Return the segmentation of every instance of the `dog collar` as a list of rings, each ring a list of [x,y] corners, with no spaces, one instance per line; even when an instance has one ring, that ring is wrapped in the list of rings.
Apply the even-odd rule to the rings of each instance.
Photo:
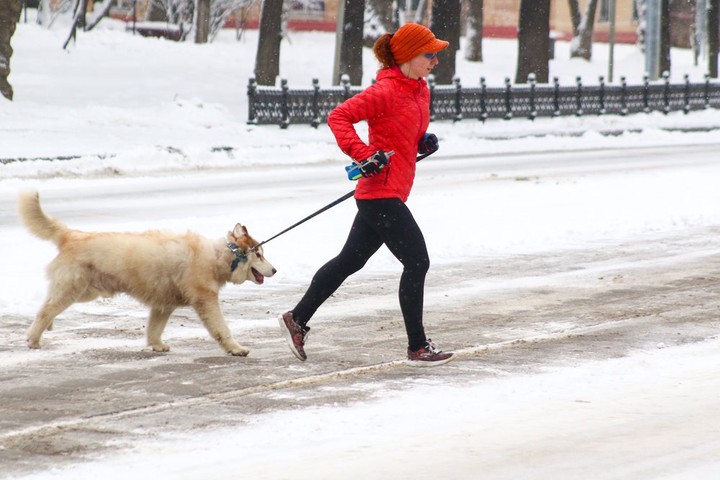
[[[232,252],[235,256],[231,264],[231,273],[236,269],[240,262],[247,262],[247,252],[241,249],[234,243],[227,243],[227,246]]]

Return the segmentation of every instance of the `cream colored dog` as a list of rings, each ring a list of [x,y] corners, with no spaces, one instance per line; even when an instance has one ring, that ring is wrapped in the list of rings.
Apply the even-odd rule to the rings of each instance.
[[[90,301],[101,296],[110,297],[117,293],[125,293],[151,307],[147,328],[147,343],[155,351],[165,352],[170,348],[160,339],[171,313],[179,306],[191,306],[196,311],[210,334],[231,355],[246,356],[250,351],[234,340],[220,309],[218,291],[228,282],[239,284],[248,280],[260,285],[277,271],[263,256],[263,250],[239,222],[224,240],[211,241],[191,232],[180,234],[156,231],[137,233],[85,232],[71,229],[59,221],[45,214],[41,208],[38,192],[28,191],[19,195],[19,212],[24,223],[31,233],[42,239],[51,241],[58,246],[59,253],[46,269],[50,282],[47,298],[27,333],[27,343],[30,348],[40,348],[40,338],[44,331],[52,328],[54,318],[74,303]]]

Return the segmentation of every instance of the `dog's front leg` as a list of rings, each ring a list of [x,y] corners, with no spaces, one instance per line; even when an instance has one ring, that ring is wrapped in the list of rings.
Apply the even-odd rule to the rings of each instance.
[[[212,299],[202,300],[195,303],[193,307],[196,311],[210,334],[221,346],[225,351],[233,355],[240,356],[245,356],[249,354],[249,349],[237,343],[234,339],[221,312],[218,299],[216,297]]]

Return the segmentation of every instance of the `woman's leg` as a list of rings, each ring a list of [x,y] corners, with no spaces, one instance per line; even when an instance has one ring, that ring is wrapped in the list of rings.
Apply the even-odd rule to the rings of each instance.
[[[373,229],[381,240],[404,266],[399,288],[399,300],[408,338],[408,348],[413,351],[425,346],[426,340],[423,322],[424,288],[426,274],[429,268],[429,257],[423,234],[407,206],[398,199],[379,199],[381,200],[358,201],[359,214]]]
[[[316,272],[307,291],[300,301],[292,311],[294,321],[301,326],[305,326],[317,310],[339,287],[349,276],[362,268],[368,260],[382,245],[382,240],[359,213],[356,216],[345,244],[338,256],[330,260]]]

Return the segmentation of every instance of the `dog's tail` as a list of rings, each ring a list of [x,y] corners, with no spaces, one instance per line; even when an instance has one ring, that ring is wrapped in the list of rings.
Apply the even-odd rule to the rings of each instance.
[[[20,192],[19,199],[19,214],[24,224],[29,231],[36,236],[42,239],[51,241],[57,245],[59,245],[64,234],[68,231],[68,227],[61,222],[45,214],[41,207],[38,192],[31,190]]]

